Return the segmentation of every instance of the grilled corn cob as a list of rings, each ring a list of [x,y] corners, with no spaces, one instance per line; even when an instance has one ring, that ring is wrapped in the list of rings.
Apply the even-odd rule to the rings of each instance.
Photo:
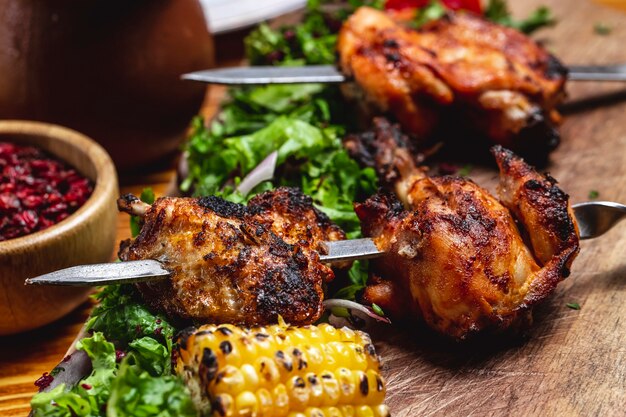
[[[274,326],[246,329],[230,325],[208,325],[183,331],[179,337],[176,368],[191,390],[195,403],[203,415],[221,416],[321,417],[327,416],[384,417],[389,416],[388,408],[383,404],[385,393],[385,383],[379,372],[379,359],[368,335],[348,328],[337,329],[327,323],[317,326],[295,327],[279,324]]]

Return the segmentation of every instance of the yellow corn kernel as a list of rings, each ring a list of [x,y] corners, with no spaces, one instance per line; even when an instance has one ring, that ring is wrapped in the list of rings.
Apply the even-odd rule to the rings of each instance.
[[[276,413],[276,417],[281,417],[286,416],[289,411],[289,395],[285,385],[280,384],[275,387],[273,391],[274,405]]]
[[[320,330],[325,341],[336,341],[339,333],[339,331],[333,326],[325,323],[318,326]]]
[[[334,407],[329,407],[327,408],[323,408],[324,415],[327,417],[343,417],[342,413],[341,412],[338,408]]]
[[[245,386],[247,390],[256,390],[259,386],[259,379],[260,373],[257,373],[253,365],[249,364],[243,364],[240,369],[244,379]]]
[[[259,413],[258,417],[273,417],[273,402],[271,393],[266,389],[261,387],[256,393],[257,400]]]
[[[374,417],[374,413],[370,407],[368,406],[362,405],[364,406],[357,406],[355,412],[356,410],[355,416],[358,417]]]
[[[351,347],[353,346],[346,343],[340,342],[327,342],[326,344],[332,352],[331,355],[340,365],[349,369],[353,368],[352,354]]]
[[[272,388],[278,384],[280,380],[280,374],[277,366],[275,362],[271,359],[267,357],[260,357],[255,360],[254,365],[255,371],[257,371],[259,375],[259,384],[261,387]]]
[[[243,391],[236,397],[235,402],[235,406],[238,413],[237,415],[243,417],[243,416],[250,417],[256,417],[258,412],[258,403],[257,398],[253,392],[249,391]]]
[[[368,393],[369,399],[365,402],[368,404],[380,404],[384,402],[385,394],[386,393],[385,386],[385,382],[383,378],[379,373],[370,369],[366,371],[368,383]]]
[[[307,417],[326,417],[325,413],[321,409],[313,407],[311,407],[306,409],[304,415]]]
[[[235,416],[235,404],[233,399],[231,395],[225,394],[219,394],[215,396],[213,403],[213,410],[221,416],[228,417]]]
[[[289,400],[290,409],[297,410],[304,410],[308,404],[310,395],[306,382],[303,377],[299,376],[293,376],[287,383],[286,387],[289,394]]]
[[[375,417],[390,417],[391,415],[387,406],[383,404],[381,404],[374,407],[373,408],[374,413]]]
[[[346,368],[340,368],[335,371],[335,375],[339,385],[339,393],[340,395],[339,400],[341,404],[352,404],[355,396],[357,384],[351,371]]]
[[[355,417],[356,415],[355,407],[354,407],[350,405],[346,405],[348,406],[344,406],[340,407],[341,412],[344,417]]]
[[[218,372],[215,378],[214,393],[219,394],[224,393],[229,394],[234,397],[246,388],[244,376],[240,369],[230,365],[226,365],[222,371]]]
[[[307,357],[308,369],[312,372],[320,372],[324,369],[325,365],[325,358],[324,353],[316,346],[306,345],[302,348]]]
[[[323,395],[324,405],[328,406],[332,406],[337,405],[340,396],[339,389],[339,384],[334,374],[328,371],[326,371],[321,374],[321,379],[323,387],[324,393]]]
[[[314,373],[307,373],[304,378],[309,390],[309,405],[317,407],[323,405],[323,400],[324,390],[321,379]]]
[[[336,329],[327,324],[298,328],[282,325],[245,329],[230,325],[208,325],[182,335],[178,342],[177,373],[191,386],[192,396],[201,413],[209,413],[208,404],[212,405],[212,416],[291,417],[388,417],[388,410],[383,404],[385,393],[384,380],[379,373],[378,357],[368,335],[347,329]]]

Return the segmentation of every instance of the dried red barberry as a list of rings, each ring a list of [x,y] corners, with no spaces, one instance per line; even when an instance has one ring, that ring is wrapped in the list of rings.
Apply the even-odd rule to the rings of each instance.
[[[36,386],[41,390],[45,389],[46,388],[53,382],[54,378],[54,377],[47,372],[44,372],[42,376],[35,381],[34,384]],[[0,154],[2,153],[2,149],[0,147]],[[0,143],[1,147],[2,143]]]
[[[69,216],[87,201],[93,191],[93,184],[74,169],[66,164],[49,156],[41,150],[30,146],[22,146],[7,142],[0,142],[0,241],[14,238],[45,229]]]

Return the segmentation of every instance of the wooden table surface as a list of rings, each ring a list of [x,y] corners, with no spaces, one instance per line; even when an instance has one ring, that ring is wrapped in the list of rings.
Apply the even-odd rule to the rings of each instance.
[[[583,242],[581,253],[574,265],[571,277],[561,284],[554,295],[535,311],[535,322],[526,339],[483,340],[462,344],[454,344],[440,339],[423,328],[382,330],[374,334],[384,364],[389,386],[387,399],[394,416],[467,415],[565,415],[576,416],[599,415],[626,415],[626,227],[626,222],[600,239]],[[550,171],[575,202],[586,201],[590,190],[599,190],[600,199],[626,202],[626,88],[623,84],[571,83],[562,131],[563,143],[551,157]],[[600,64],[626,61],[626,16],[617,10],[626,11],[626,0],[603,0],[611,9],[587,1],[530,0],[525,2],[509,1],[516,15],[523,15],[538,4],[548,4],[559,18],[558,26],[537,34],[566,63]],[[8,337],[0,337],[0,416],[22,416],[27,414],[31,397],[36,390],[33,381],[56,365],[63,356],[89,314],[92,304],[87,302],[66,317],[39,330]],[[149,176],[129,179],[120,191],[139,193],[144,186],[151,186],[159,196],[171,188],[175,171],[169,170]],[[475,167],[470,176],[480,183],[489,186],[495,184],[495,171]],[[203,112],[208,116],[215,110],[224,90],[213,88]],[[125,239],[130,235],[127,215],[119,215],[118,239]],[[608,36],[595,35],[593,28],[599,22],[613,28]],[[568,302],[580,303],[581,311],[565,307]]]

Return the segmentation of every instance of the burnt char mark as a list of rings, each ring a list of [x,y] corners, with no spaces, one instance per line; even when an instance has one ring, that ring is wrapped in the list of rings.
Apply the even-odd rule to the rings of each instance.
[[[379,188],[377,193],[372,196],[362,203],[355,203],[354,209],[361,223],[362,230],[364,235],[371,237],[376,230],[390,221],[395,219],[399,219],[407,215],[408,211],[405,211],[404,207],[398,198],[391,192]]]
[[[134,195],[129,193],[124,195],[117,199],[117,206],[119,211],[128,213],[132,215],[132,208],[133,204],[137,203],[141,203],[140,199]]]
[[[248,211],[253,215],[276,210],[280,207],[288,214],[298,216],[304,211],[312,211],[315,215],[320,226],[329,226],[333,225],[331,221],[327,215],[314,207],[313,202],[311,197],[303,193],[299,188],[291,187],[280,187],[274,190],[265,192],[254,197],[248,204]]]
[[[388,48],[394,48],[394,49],[399,47],[399,42],[398,44],[397,40],[388,38],[383,41],[383,47]]]
[[[199,206],[206,210],[211,210],[221,217],[243,219],[247,211],[246,206],[239,204],[230,202],[218,197],[212,196],[198,198],[196,201]]]
[[[567,77],[569,70],[554,56],[550,54],[548,56],[545,74],[546,77],[550,79],[563,79]]]
[[[382,181],[387,185],[391,185],[400,177],[399,164],[413,163],[415,166],[421,162],[422,156],[416,151],[410,138],[401,131],[399,125],[390,123],[386,118],[378,117],[373,119],[373,126],[371,130],[358,134],[350,134],[345,137],[343,143],[350,156],[358,161],[362,166],[374,168]],[[396,154],[400,149],[409,161],[401,161]]]
[[[132,244],[132,239],[127,239],[120,242],[119,250],[118,251],[118,255],[119,259],[123,261],[127,261],[129,256],[129,251]]]
[[[431,213],[450,224],[452,229],[460,235],[469,237],[476,247],[483,247],[488,246],[497,235],[497,223],[493,218],[488,208],[484,206],[481,200],[476,198],[475,194],[461,190],[456,192],[454,196],[457,206],[454,214],[441,214]],[[442,181],[450,183],[460,182],[461,183],[465,181],[464,179],[455,177],[443,177]]]
[[[189,337],[196,333],[197,329],[197,328],[192,326],[184,329],[179,332],[176,338],[177,342],[177,343],[181,348],[185,349],[189,348],[187,346]]]
[[[516,151],[528,161],[533,164],[542,166],[546,165],[548,154],[552,151],[557,148],[560,142],[560,133],[541,109],[538,108],[529,114],[525,125],[520,131],[514,139],[513,145]]]
[[[575,235],[575,227],[568,211],[568,204],[569,196],[556,185],[548,180],[542,182],[535,180],[529,180],[524,183],[524,187],[528,197],[528,201],[537,206],[537,210],[543,212],[545,219],[545,226],[553,230],[558,238],[564,242],[569,241],[570,238]]]
[[[320,312],[321,297],[315,289],[315,285],[309,281],[311,272],[298,266],[294,260],[286,258],[284,264],[276,268],[269,268],[260,279],[256,289],[256,298],[258,314],[263,317],[267,317],[273,320],[280,314],[289,323],[310,322],[316,319]]]
[[[201,377],[207,384],[215,378],[217,373],[218,367],[218,363],[216,354],[209,348],[204,347],[199,370]]]

